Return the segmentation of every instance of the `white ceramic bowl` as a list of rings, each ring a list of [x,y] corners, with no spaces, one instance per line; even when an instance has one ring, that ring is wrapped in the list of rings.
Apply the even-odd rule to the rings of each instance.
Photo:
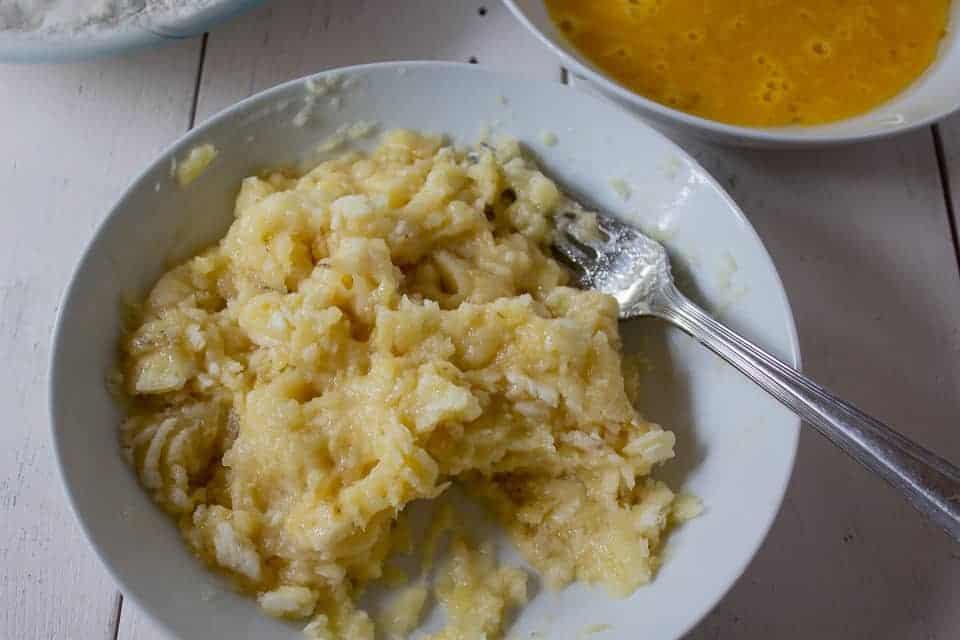
[[[691,131],[703,137],[728,144],[766,148],[807,148],[849,143],[885,137],[928,125],[960,109],[960,36],[956,32],[956,25],[960,25],[960,2],[951,2],[950,29],[942,44],[938,58],[921,78],[900,95],[864,115],[825,125],[764,128],[728,125],[673,109],[643,97],[619,84],[582,55],[565,38],[550,18],[543,0],[503,0],[521,22],[561,59],[565,66],[600,89],[603,94],[659,124]]]
[[[313,124],[301,129],[291,123],[307,96],[302,79],[259,94],[216,116],[174,144],[136,179],[98,229],[65,294],[55,332],[51,363],[50,406],[55,446],[66,491],[90,541],[123,590],[169,631],[183,638],[298,639],[296,627],[264,617],[251,600],[232,594],[188,553],[173,523],[153,505],[119,455],[118,427],[123,417],[104,384],[115,359],[120,330],[120,298],[145,292],[175,257],[186,256],[221,237],[232,219],[232,202],[241,179],[264,167],[288,165],[307,156],[339,126],[359,120],[377,120],[382,128],[406,127],[447,133],[458,142],[474,141],[485,125],[520,138],[539,158],[545,171],[607,209],[665,236],[680,267],[691,273],[696,295],[732,325],[795,364],[798,360],[797,338],[788,301],[774,267],[758,236],[733,202],[696,162],[665,138],[615,106],[561,85],[503,75],[468,65],[423,62],[374,64],[339,71],[354,80],[337,111],[322,104]],[[762,541],[780,505],[792,469],[800,421],[692,340],[652,319],[623,324],[628,350],[643,349],[655,363],[647,382],[646,414],[678,432],[678,458],[664,469],[666,478],[703,498],[707,512],[670,535],[665,565],[654,582],[625,600],[611,599],[600,590],[577,585],[559,593],[540,592],[517,620],[514,638],[539,629],[552,638],[574,639],[585,624],[612,624],[605,638],[676,639],[711,609],[740,575]],[[201,178],[181,190],[170,177],[171,159],[206,141],[217,145],[221,154]],[[612,176],[629,182],[634,196],[626,203],[609,185]],[[554,147],[541,142],[544,130],[557,134]]]
[[[125,29],[112,29],[75,35],[20,33],[0,31],[0,63],[43,63],[76,61],[113,55],[133,50],[150,47],[201,34],[212,27],[260,4],[265,0],[221,0],[184,19],[155,25],[151,28],[137,26]]]

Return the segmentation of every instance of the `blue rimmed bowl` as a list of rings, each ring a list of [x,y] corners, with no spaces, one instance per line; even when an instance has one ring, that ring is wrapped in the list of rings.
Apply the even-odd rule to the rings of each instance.
[[[159,45],[201,34],[214,26],[232,18],[264,2],[264,0],[221,0],[183,19],[159,22],[150,25],[138,24],[126,27],[72,34],[0,31],[0,63],[39,63],[70,62],[108,56]]]

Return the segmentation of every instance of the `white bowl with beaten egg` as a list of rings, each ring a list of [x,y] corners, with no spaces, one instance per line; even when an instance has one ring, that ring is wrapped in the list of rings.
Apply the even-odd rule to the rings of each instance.
[[[664,128],[691,132],[711,140],[734,145],[764,148],[812,148],[882,138],[929,125],[960,109],[960,94],[956,80],[960,73],[960,37],[956,32],[956,25],[960,24],[960,2],[950,3],[947,31],[939,45],[938,54],[929,68],[906,89],[886,102],[861,115],[825,124],[769,127],[736,126],[697,116],[659,103],[625,87],[592,62],[572,45],[551,17],[544,0],[503,0],[509,9],[538,39],[557,55],[563,64],[585,84]]]
[[[493,73],[473,66],[441,63],[403,62],[353,67],[287,83],[253,97],[209,120],[171,146],[133,182],[100,226],[80,262],[60,306],[51,359],[50,404],[54,443],[66,492],[88,538],[122,590],[168,632],[180,638],[298,639],[302,626],[266,618],[253,600],[239,595],[191,555],[170,518],[154,504],[120,454],[118,428],[125,416],[106,384],[116,364],[123,300],[140,299],[170,265],[219,239],[230,223],[239,181],[267,167],[291,166],[316,156],[321,143],[359,121],[376,122],[381,131],[400,127],[446,134],[456,144],[471,144],[484,134],[513,136],[521,141],[548,176],[590,198],[595,205],[653,231],[670,247],[679,271],[690,275],[684,288],[738,330],[795,365],[800,357],[793,319],[781,281],[760,239],[734,203],[699,165],[664,137],[614,106],[563,86]],[[707,613],[737,580],[761,544],[778,511],[791,474],[800,421],[693,340],[652,319],[621,323],[626,354],[641,354],[646,362],[641,413],[677,433],[676,456],[656,474],[704,501],[705,512],[670,533],[655,580],[624,599],[611,598],[601,589],[577,583],[557,593],[532,585],[531,598],[507,632],[513,638],[539,632],[550,638],[578,638],[583,631],[605,629],[605,638],[679,638]],[[219,155],[193,183],[181,187],[170,165],[205,143],[215,146]],[[339,73],[339,90],[320,101],[310,89]],[[508,563],[521,562],[505,538],[496,541]],[[436,606],[423,629],[439,629],[442,615]],[[363,138],[350,144],[371,145]]]

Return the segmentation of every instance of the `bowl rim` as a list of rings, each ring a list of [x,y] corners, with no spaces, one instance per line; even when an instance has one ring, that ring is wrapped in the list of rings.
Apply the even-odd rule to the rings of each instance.
[[[13,63],[32,64],[77,62],[129,52],[195,37],[217,24],[231,19],[265,2],[267,0],[223,0],[192,15],[174,22],[164,23],[161,28],[153,29],[140,25],[127,29],[108,29],[101,32],[85,33],[71,36],[60,34],[45,37],[34,32],[0,34],[0,63]]]
[[[515,0],[502,0],[508,9],[521,24],[552,52],[577,73],[610,94],[645,112],[640,116],[648,116],[666,124],[678,125],[724,139],[785,148],[804,148],[837,146],[882,139],[927,127],[955,113],[960,111],[960,99],[955,104],[912,122],[858,133],[834,134],[799,133],[814,127],[800,128],[795,134],[787,128],[770,128],[733,125],[691,114],[665,106],[628,89],[605,74],[597,71],[571,54],[532,22]],[[934,68],[931,64],[923,74]]]
[[[155,159],[133,178],[116,198],[87,240],[83,250],[60,297],[51,336],[47,373],[47,412],[57,475],[70,509],[86,540],[124,598],[133,601],[155,626],[171,637],[179,637],[168,623],[155,613],[133,584],[122,578],[116,562],[96,540],[84,514],[80,511],[73,487],[68,481],[62,440],[59,435],[62,426],[70,421],[58,406],[62,393],[59,375],[65,317],[79,279],[105,229],[123,210],[123,205],[133,191],[158,169],[168,166],[171,158],[180,149],[202,138],[210,128],[242,112],[257,101],[270,99],[313,78],[379,70],[407,70],[411,68],[455,69],[462,72],[548,83],[519,74],[493,70],[467,63],[420,60],[401,60],[370,63],[333,68],[289,80],[254,94],[223,109],[200,124],[180,135],[158,153]],[[712,175],[691,155],[659,131],[620,106],[568,87],[571,91],[602,104],[604,109],[616,109],[633,119],[636,125],[670,145],[675,153],[701,174],[722,198],[732,214],[732,220],[741,226],[757,244],[760,257],[767,262],[777,288],[778,302],[784,310],[787,348],[783,356],[788,364],[801,370],[800,346],[794,312],[776,264],[755,228],[734,200]],[[802,423],[798,416],[792,414],[785,421],[788,428],[784,437],[792,439],[787,471],[779,488],[776,504],[760,527],[756,542],[737,567],[730,582],[711,597],[702,608],[691,615],[679,637],[687,634],[718,605],[741,578],[766,540],[781,510],[794,473]]]

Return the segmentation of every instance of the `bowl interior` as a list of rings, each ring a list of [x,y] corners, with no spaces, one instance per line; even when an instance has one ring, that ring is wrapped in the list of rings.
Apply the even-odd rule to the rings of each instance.
[[[578,73],[597,85],[608,95],[666,125],[679,125],[696,130],[708,137],[725,141],[762,146],[793,145],[802,146],[848,142],[879,137],[909,130],[939,120],[960,108],[960,93],[957,89],[956,79],[960,73],[960,37],[955,30],[960,23],[960,3],[951,3],[949,29],[941,44],[938,57],[927,71],[907,90],[873,110],[860,116],[824,125],[762,128],[727,125],[687,114],[644,98],[619,84],[581,54],[563,35],[550,18],[543,0],[504,0],[521,21]]]
[[[87,535],[123,589],[167,629],[185,638],[228,637],[264,640],[299,637],[297,627],[265,618],[252,601],[232,594],[188,553],[173,523],[153,505],[119,455],[117,431],[122,417],[104,382],[115,361],[121,298],[142,295],[170,263],[221,237],[231,220],[232,202],[242,178],[264,167],[287,165],[317,157],[317,145],[340,126],[362,120],[378,121],[380,129],[403,127],[447,133],[456,143],[474,142],[484,128],[518,137],[539,159],[545,171],[605,209],[643,226],[666,241],[694,296],[736,328],[795,364],[799,355],[790,307],[772,262],[751,226],[717,184],[689,157],[662,136],[616,107],[565,87],[492,73],[472,66],[436,63],[387,63],[343,70],[350,86],[339,91],[339,110],[320,101],[305,127],[293,123],[307,96],[303,81],[295,81],[256,96],[214,118],[174,145],[135,181],[103,223],[81,261],[61,306],[51,365],[51,411],[55,444],[66,488]],[[572,640],[586,624],[612,624],[608,637],[672,638],[679,636],[711,608],[739,576],[761,542],[778,509],[792,468],[800,421],[710,353],[657,321],[637,320],[622,325],[628,351],[643,351],[651,360],[644,401],[645,415],[678,432],[678,456],[661,475],[705,500],[707,512],[670,535],[666,563],[654,583],[624,601],[580,584],[559,593],[540,592],[521,614],[513,630],[520,638],[533,631]],[[181,190],[170,177],[170,161],[201,142],[215,143],[221,154],[200,179]],[[610,186],[611,177],[624,180],[633,195],[626,200]],[[548,130],[558,137],[555,146],[541,142]],[[438,626],[441,614],[435,611],[428,625]]]

